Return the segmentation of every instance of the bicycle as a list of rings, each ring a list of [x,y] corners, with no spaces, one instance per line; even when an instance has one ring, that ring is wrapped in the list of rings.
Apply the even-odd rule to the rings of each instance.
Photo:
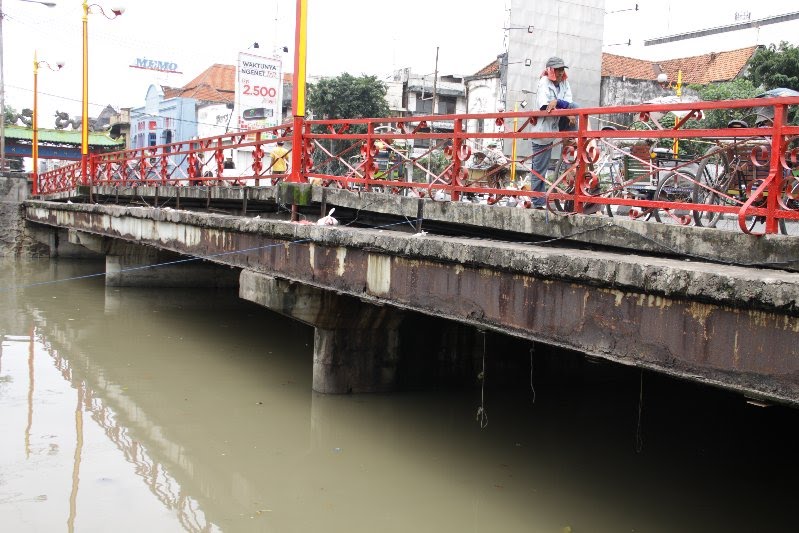
[[[687,201],[696,175],[686,167],[692,162],[674,157],[672,150],[664,148],[653,148],[651,142],[642,141],[625,148],[621,147],[610,138],[602,138],[587,147],[588,173],[584,188],[586,195],[607,198],[630,198],[642,200]],[[573,148],[564,150],[570,154],[558,160],[555,169],[556,181],[553,187],[557,187],[559,180],[567,185],[557,191],[572,194],[576,165]],[[631,209],[627,212],[631,218],[642,218],[662,222],[661,210],[657,208]],[[594,213],[604,209],[608,216],[615,216],[613,203],[594,203],[586,202],[583,213]],[[556,210],[569,212],[573,209],[571,201],[561,202],[556,199],[552,201]],[[682,224],[688,224],[687,214],[675,214],[669,209],[662,211]],[[616,129],[608,127],[603,130]]]
[[[769,175],[770,146],[764,138],[750,138],[742,139],[734,138],[728,142],[721,141],[716,145],[709,148],[702,157],[697,173],[698,178],[694,184],[691,197],[693,203],[712,205],[741,206],[745,204]],[[799,208],[793,198],[799,191],[799,186],[791,172],[783,168],[784,177],[786,181],[780,201],[784,208],[791,209]],[[715,228],[723,217],[723,213],[718,211],[693,210],[693,218],[696,226]],[[765,216],[750,215],[746,217],[747,231],[751,232],[757,224],[765,223]],[[752,207],[765,207],[767,199],[766,193],[761,193],[752,203]],[[732,121],[728,127],[749,127],[744,121]],[[787,233],[785,219],[779,219],[779,228],[782,233]]]

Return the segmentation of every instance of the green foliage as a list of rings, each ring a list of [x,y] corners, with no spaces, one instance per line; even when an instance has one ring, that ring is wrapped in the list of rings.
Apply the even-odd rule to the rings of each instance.
[[[17,112],[13,107],[6,105],[4,107],[4,113],[3,113],[6,124],[12,124],[16,118]]]
[[[374,76],[367,76],[355,77],[347,73],[343,73],[337,77],[324,79],[308,87],[307,107],[312,110],[317,119],[327,118],[332,119],[382,117],[388,116],[389,112],[388,105],[385,99],[387,88],[383,83]]]
[[[337,77],[323,79],[308,87],[307,105],[317,119],[376,118],[389,116],[388,105],[385,98],[388,87],[374,76],[354,77],[346,72]],[[329,149],[334,154],[343,154],[346,160],[360,153],[352,148],[361,143],[350,140],[338,140],[329,143]],[[324,172],[334,174],[346,174],[351,170],[337,160],[332,159],[323,164],[318,170]],[[349,129],[347,133],[362,133],[367,130],[362,124]],[[329,157],[317,151],[313,157],[316,163],[329,159]],[[314,131],[320,133],[328,133],[327,129],[314,126]]]
[[[435,150],[428,155],[417,160],[418,164],[425,169],[429,169],[432,174],[440,175],[451,162],[450,160],[446,158],[441,150]],[[413,167],[413,181],[418,182],[428,182],[428,174],[416,166]]]
[[[701,140],[687,139],[680,139],[678,146],[678,157],[692,157],[701,154],[705,151],[706,146]],[[658,122],[664,129],[673,129],[677,121],[677,117],[673,113],[668,113],[659,119]],[[704,123],[694,119],[690,119],[680,128],[685,129],[696,129],[705,127]],[[659,139],[655,146],[672,149],[674,144],[673,139]]]
[[[744,99],[754,98],[760,91],[749,79],[737,79],[731,81],[701,86],[697,88],[700,98],[704,101],[710,101]],[[700,127],[709,128],[724,128],[731,120],[741,120],[753,125],[754,119],[751,108],[741,108],[739,109],[731,109],[709,110],[705,111]]]
[[[762,87],[766,90],[782,87],[799,90],[799,48],[783,41],[776,47],[773,43],[766,48],[759,49],[752,58],[749,65],[749,71],[746,77],[752,82],[754,86]]]

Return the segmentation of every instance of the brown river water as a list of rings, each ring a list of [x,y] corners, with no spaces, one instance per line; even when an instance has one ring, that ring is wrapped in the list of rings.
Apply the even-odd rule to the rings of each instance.
[[[235,292],[105,288],[101,263],[58,261],[3,262],[0,266],[0,532],[509,532],[781,532],[797,530],[799,416],[795,408],[753,406],[737,395],[619,367],[610,379],[592,382],[536,383],[517,388],[437,387],[386,394],[327,396],[311,391],[313,330],[237,298]],[[486,418],[475,416],[482,405]]]

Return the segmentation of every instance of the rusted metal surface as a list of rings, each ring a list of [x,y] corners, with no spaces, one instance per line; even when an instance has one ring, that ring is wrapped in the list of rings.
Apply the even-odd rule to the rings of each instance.
[[[44,203],[26,208],[28,220],[158,247],[360,298],[367,301],[430,314],[524,338],[562,346],[626,364],[642,366],[681,377],[719,385],[782,402],[799,404],[799,306],[799,280],[796,274],[772,272],[767,276],[737,268],[573,250],[549,250],[534,246],[451,238],[422,238],[394,232],[331,228],[184,212]]]

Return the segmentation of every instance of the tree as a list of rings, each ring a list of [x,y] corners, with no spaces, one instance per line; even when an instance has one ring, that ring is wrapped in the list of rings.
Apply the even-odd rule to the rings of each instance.
[[[308,88],[307,104],[317,118],[324,119],[369,118],[387,117],[389,112],[386,100],[387,86],[374,76],[355,77],[347,73],[342,73],[339,77],[323,79]],[[350,140],[330,141],[328,147],[331,153],[351,162],[354,166],[358,164],[358,143]],[[336,159],[328,156],[317,150],[313,157],[319,171],[335,174],[350,169]],[[349,129],[348,133],[361,133],[367,130],[360,125]],[[325,128],[315,127],[318,132],[324,132]]]
[[[308,87],[307,107],[312,110],[317,118],[341,119],[348,118],[386,117],[389,112],[388,105],[385,98],[388,87],[374,76],[368,76],[354,77],[346,72],[334,78],[322,79],[317,83]]]
[[[710,101],[744,99],[754,98],[760,91],[749,79],[736,79],[731,81],[694,87],[703,101]],[[739,109],[728,109],[708,110],[704,111],[704,117],[701,123],[701,127],[708,128],[725,128],[731,120],[743,120],[753,125],[751,108],[741,108]]]
[[[759,49],[752,58],[749,65],[749,71],[746,77],[757,87],[762,87],[766,90],[782,87],[799,90],[799,48],[783,41],[776,47],[773,43],[766,48]]]
[[[16,109],[10,106],[6,105],[4,107],[3,119],[4,118],[6,124],[14,124],[16,121],[17,113]]]

